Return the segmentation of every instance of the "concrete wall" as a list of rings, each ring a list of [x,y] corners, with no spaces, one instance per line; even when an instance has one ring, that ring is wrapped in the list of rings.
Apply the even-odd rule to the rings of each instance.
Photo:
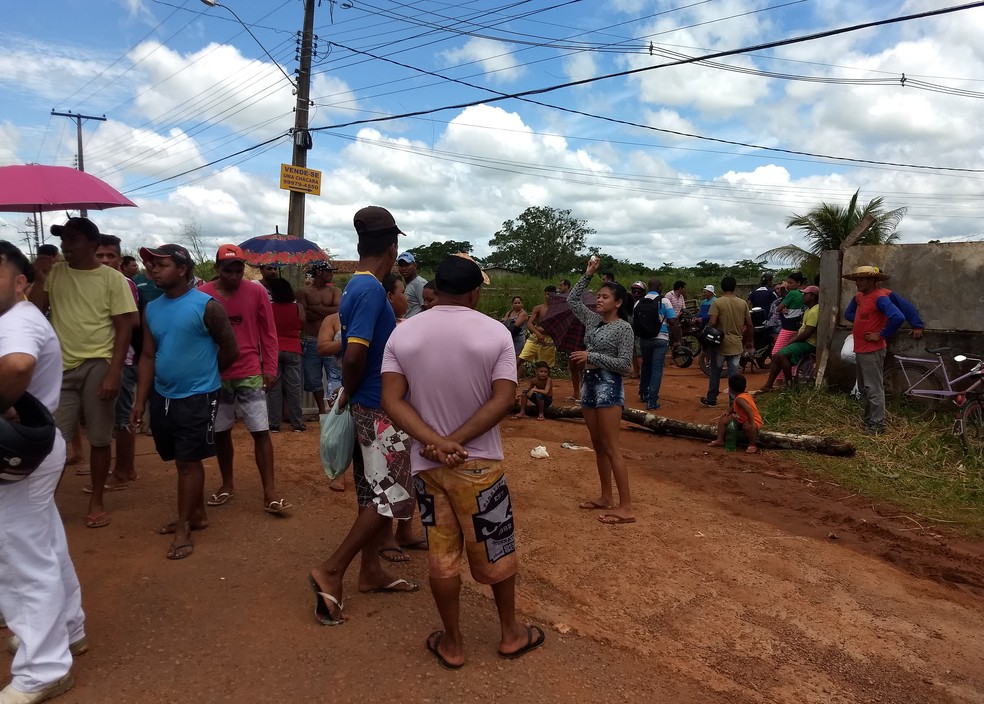
[[[909,326],[905,325],[889,343],[889,353],[930,357],[925,347],[949,346],[953,349],[946,355],[951,376],[959,369],[951,357],[960,352],[975,356],[984,356],[984,242],[862,246],[849,248],[843,258],[843,274],[861,265],[873,265],[881,268],[892,277],[883,285],[915,303],[926,326],[924,336],[917,341],[908,336]],[[821,265],[821,310],[819,334],[821,341],[827,333],[833,335],[832,352],[828,365],[828,382],[840,388],[853,386],[855,368],[840,361],[839,353],[845,337],[850,333],[849,323],[843,319],[843,311],[856,291],[854,283],[837,277],[837,252],[824,252]]]

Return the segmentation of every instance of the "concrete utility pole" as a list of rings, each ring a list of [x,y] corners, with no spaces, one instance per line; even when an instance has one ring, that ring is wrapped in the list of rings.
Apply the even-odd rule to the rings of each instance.
[[[52,110],[50,115],[57,116],[62,116],[70,118],[76,122],[77,132],[77,144],[78,170],[84,172],[84,164],[82,134],[82,121],[87,120],[107,121],[106,115],[98,116],[84,115],[82,114],[69,112],[65,113]],[[81,209],[79,214],[83,217],[87,217],[87,209]]]
[[[292,166],[307,167],[307,152],[313,146],[309,131],[308,133],[312,52],[313,48],[314,10],[314,0],[304,0],[304,19],[300,47],[300,62],[296,89],[297,95],[295,110],[295,123],[293,135],[293,147]],[[294,236],[303,238],[305,234],[304,228],[305,214],[305,193],[290,190],[287,233]]]

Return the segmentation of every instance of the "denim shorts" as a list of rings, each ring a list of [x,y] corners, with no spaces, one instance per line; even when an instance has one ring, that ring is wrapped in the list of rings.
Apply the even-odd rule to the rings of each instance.
[[[586,369],[582,377],[581,392],[581,407],[586,408],[624,407],[624,390],[622,376],[615,372],[598,368]]]

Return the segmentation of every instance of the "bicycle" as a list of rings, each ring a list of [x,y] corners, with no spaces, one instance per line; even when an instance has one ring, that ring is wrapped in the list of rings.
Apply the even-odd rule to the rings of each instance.
[[[959,354],[952,358],[958,364],[969,361],[975,363],[971,370],[951,380],[942,356],[950,347],[939,347],[925,350],[937,357],[936,361],[924,358],[895,356],[895,362],[885,370],[885,384],[886,400],[890,400],[909,412],[917,419],[926,419],[938,410],[943,401],[952,400],[957,408],[954,421],[953,433],[960,436],[966,448],[970,451],[984,455],[984,360]],[[966,388],[956,388],[969,379],[974,379]]]

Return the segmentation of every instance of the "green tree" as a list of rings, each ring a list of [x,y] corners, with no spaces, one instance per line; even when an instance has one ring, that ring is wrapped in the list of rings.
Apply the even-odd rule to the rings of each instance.
[[[584,221],[572,217],[570,210],[563,210],[540,206],[527,208],[517,219],[506,221],[489,243],[494,252],[487,259],[488,264],[517,270],[541,278],[550,278],[559,273],[568,273],[583,266],[585,257],[584,250],[586,236],[595,232]]]
[[[417,264],[418,269],[431,271],[435,271],[440,262],[449,255],[459,253],[471,253],[473,248],[471,243],[464,241],[449,240],[442,242],[434,242],[426,246],[422,246],[411,249]]]
[[[874,198],[862,207],[858,205],[859,189],[853,195],[846,208],[835,204],[822,203],[803,215],[794,214],[787,219],[786,227],[798,229],[805,240],[805,247],[791,244],[764,252],[758,259],[766,259],[798,267],[809,279],[819,271],[820,256],[824,251],[837,250],[849,234],[866,215],[871,214],[876,219],[855,244],[862,245],[889,244],[901,239],[897,229],[907,210],[904,206],[887,212],[881,197]]]

